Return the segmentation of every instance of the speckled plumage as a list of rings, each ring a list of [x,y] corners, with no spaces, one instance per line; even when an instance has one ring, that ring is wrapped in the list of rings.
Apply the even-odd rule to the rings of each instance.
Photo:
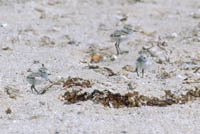
[[[135,32],[136,32],[136,31],[132,29],[132,25],[128,24],[127,25],[123,25],[125,26],[120,30],[117,30],[113,32],[110,36],[112,40],[116,42],[115,45],[117,51],[117,55],[118,55],[122,52],[121,51],[119,47],[120,43],[123,41],[127,40],[132,33]]]

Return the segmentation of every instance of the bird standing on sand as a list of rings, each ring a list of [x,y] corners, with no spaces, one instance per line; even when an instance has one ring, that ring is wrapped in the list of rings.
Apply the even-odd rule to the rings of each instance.
[[[35,89],[35,85],[38,85],[42,83],[43,82],[48,80],[48,75],[50,75],[50,74],[47,69],[46,66],[45,68],[43,63],[42,66],[42,67],[38,69],[38,72],[33,72],[26,77],[27,81],[31,84],[31,90],[33,93],[33,89],[36,93],[37,91],[37,94],[40,94],[36,88]]]
[[[132,29],[132,25],[128,24],[126,24],[121,30],[117,30],[113,32],[110,36],[112,40],[116,42],[115,45],[117,53],[117,55],[125,53],[128,53],[128,51],[121,51],[119,47],[120,43],[123,41],[127,40],[132,33],[137,31]]]
[[[142,70],[142,78],[144,75],[144,71],[148,66],[149,65],[148,58],[146,55],[141,55],[136,61],[136,68],[137,76],[139,76],[138,70]]]

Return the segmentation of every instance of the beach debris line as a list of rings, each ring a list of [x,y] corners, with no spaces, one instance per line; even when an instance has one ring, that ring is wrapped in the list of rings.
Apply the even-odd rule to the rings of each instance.
[[[91,88],[92,86],[91,87],[91,82],[89,80],[85,80],[81,78],[77,77],[71,78],[73,77],[68,77],[68,79],[64,82],[63,87],[65,87],[70,88],[75,86],[79,86],[83,88]]]
[[[77,103],[81,101],[86,101],[90,100],[96,103],[98,103],[102,104],[106,107],[116,108],[131,107],[149,106],[153,106],[164,107],[169,106],[175,104],[184,104],[188,102],[189,101],[193,100],[198,97],[200,97],[200,87],[195,87],[195,90],[190,90],[184,94],[178,96],[178,95],[173,94],[170,90],[166,90],[165,93],[165,95],[158,98],[159,97],[149,97],[144,95],[140,95],[139,92],[127,93],[123,95],[119,93],[113,93],[108,90],[98,91],[100,90],[95,90],[92,92],[91,93],[87,92],[83,92],[82,89],[70,91],[66,91],[63,95],[62,94],[60,100],[64,101],[64,104],[72,104]]]

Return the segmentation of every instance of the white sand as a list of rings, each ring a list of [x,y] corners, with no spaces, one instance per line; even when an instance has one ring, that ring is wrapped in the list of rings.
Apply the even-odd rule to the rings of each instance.
[[[94,84],[92,88],[101,90],[106,89],[113,90],[113,92],[127,93],[129,91],[127,86],[129,82],[133,82],[136,86],[135,91],[139,91],[142,94],[152,96],[160,96],[164,94],[164,90],[171,90],[178,94],[183,93],[188,90],[200,85],[199,83],[193,84],[181,84],[186,77],[192,80],[200,78],[200,72],[194,73],[194,68],[200,66],[200,0],[143,0],[137,3],[131,3],[131,0],[41,0],[11,0],[0,0],[0,42],[1,48],[9,47],[11,50],[0,50],[0,76],[1,80],[0,89],[0,133],[5,134],[67,134],[131,134],[198,134],[200,131],[200,103],[199,99],[187,103],[183,105],[174,105],[166,107],[152,107],[128,108],[112,109],[114,108],[105,108],[100,104],[95,104],[91,101],[83,102],[71,105],[64,105],[59,98],[60,94],[65,93],[60,86],[54,86],[43,95],[38,95],[31,93],[30,86],[25,79],[28,74],[27,69],[36,70],[42,62],[51,72],[50,79],[55,80],[61,77],[67,78],[69,76],[82,78],[91,80]],[[110,48],[106,52],[111,54],[116,54],[114,43],[110,40],[109,35],[116,29],[118,29],[126,23],[130,23],[137,29],[142,32],[135,33],[127,42],[123,42],[119,47],[123,50],[129,50],[129,53],[118,57],[117,61],[105,61],[98,64],[100,66],[107,66],[120,75],[109,77],[84,67],[88,65],[82,61],[90,61],[88,49],[92,44],[97,45],[101,48]],[[155,47],[151,49],[158,57],[152,58],[152,66],[145,73],[145,78],[140,78],[134,73],[125,71],[121,68],[127,65],[135,66],[135,61],[141,48],[149,45],[152,41]],[[18,90],[16,93],[16,99],[11,99],[3,89],[7,86],[12,87]],[[160,35],[163,41],[167,41],[167,46],[163,50],[158,47],[156,41]],[[169,73],[171,77],[162,79],[161,78],[163,71]],[[127,15],[128,19],[124,22],[119,22],[123,15]],[[155,63],[159,58],[164,59],[162,64]],[[10,108],[12,112],[7,115],[5,111]],[[67,43],[72,40],[77,43],[71,45]],[[39,61],[39,64],[33,64],[34,61]],[[170,59],[170,62],[165,61],[166,58]],[[191,63],[194,59],[195,63]]]

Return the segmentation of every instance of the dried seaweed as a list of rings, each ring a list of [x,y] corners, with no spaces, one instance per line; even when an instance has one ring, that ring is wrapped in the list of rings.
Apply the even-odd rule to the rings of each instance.
[[[63,87],[72,88],[70,87],[79,86],[85,88],[91,88],[91,84],[89,80],[85,80],[81,78],[76,77],[74,78],[69,77],[67,81],[65,81]]]
[[[189,90],[186,94],[179,96],[176,95],[171,92],[170,90],[166,90],[164,96],[157,98],[159,97],[150,97],[142,95],[139,95],[139,92],[127,93],[123,95],[122,95],[119,93],[113,93],[107,90],[102,91],[96,90],[95,89],[92,93],[84,92],[82,94],[82,90],[74,91],[70,91],[72,92],[66,91],[66,93],[61,97],[63,98],[65,102],[64,104],[73,104],[81,101],[85,101],[90,100],[96,103],[98,103],[102,104],[106,107],[122,108],[123,107],[132,107],[149,106],[153,106],[164,107],[175,104],[184,104],[189,101],[193,100],[198,97],[200,97],[200,88],[196,86],[195,90]]]
[[[79,101],[86,101],[87,99],[88,93],[84,92],[86,93],[81,94],[79,93],[83,90],[79,89],[81,90],[70,92],[67,91],[67,93],[66,91],[64,95],[66,100],[69,100],[64,103],[66,104],[71,104],[75,103]]]
[[[5,110],[6,114],[11,114],[12,112],[13,111],[9,108],[7,108],[6,112]]]

